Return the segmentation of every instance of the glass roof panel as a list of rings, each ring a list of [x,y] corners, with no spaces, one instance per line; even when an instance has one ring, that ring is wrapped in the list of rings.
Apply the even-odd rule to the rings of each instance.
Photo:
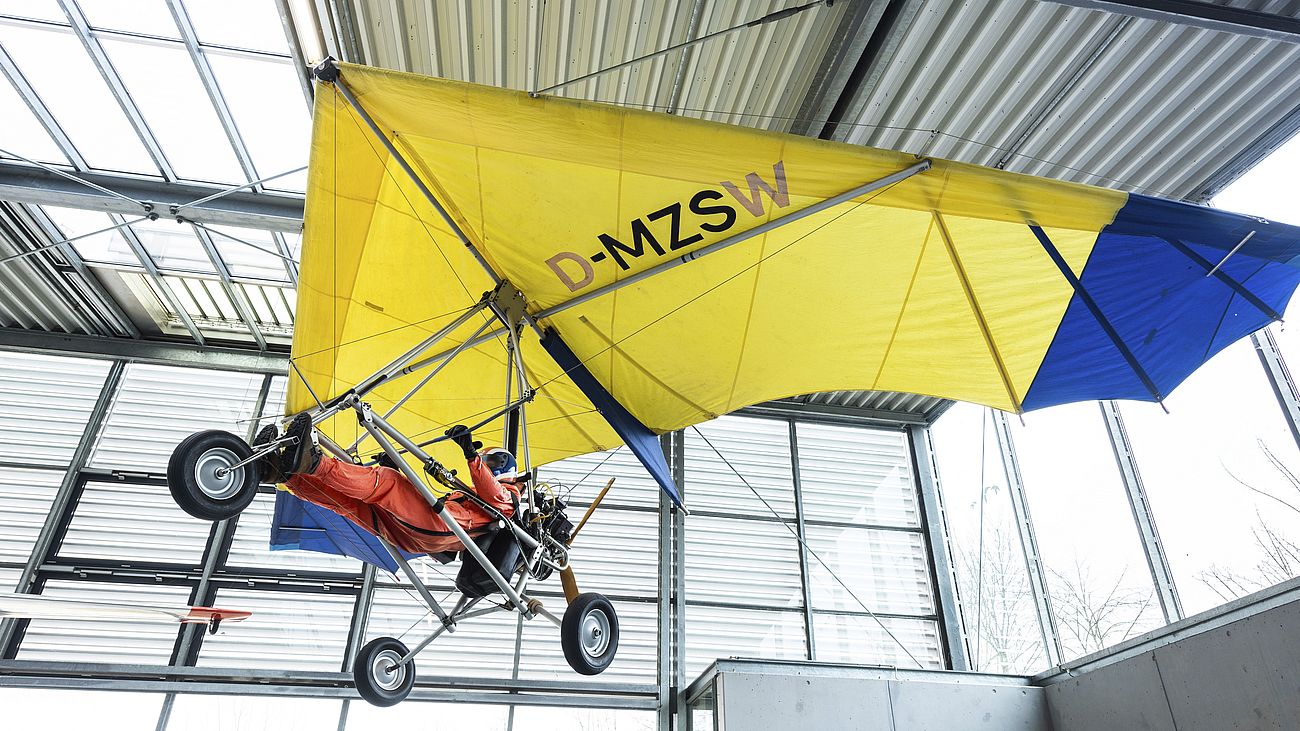
[[[26,103],[8,80],[0,76],[0,119],[4,120],[5,128],[3,137],[0,141],[0,148],[12,153],[43,162],[68,165],[68,160],[45,130]]]
[[[131,227],[155,263],[162,269],[198,272],[215,273],[215,269],[200,243],[191,226],[179,224],[173,221],[141,221]]]
[[[180,38],[179,31],[164,0],[77,0],[78,5],[93,28],[128,32],[176,39]]]
[[[280,281],[288,281],[284,260],[268,252],[279,252],[278,245],[271,232],[253,229],[207,225],[207,229],[212,233],[211,239],[233,276]]]
[[[96,262],[116,264],[138,265],[139,261],[130,248],[122,232],[118,229],[93,235],[73,242],[73,246],[84,260],[92,264]],[[51,206],[41,207],[64,236],[70,239],[104,229],[114,225],[113,219],[107,214],[84,210]]]
[[[183,46],[164,42],[103,38],[102,45],[177,175],[181,178],[222,183],[247,182],[248,178],[243,172],[190,56]],[[159,69],[167,69],[165,82],[158,77]]]
[[[243,283],[237,284],[243,291],[252,308],[259,327],[265,335],[275,335],[292,336],[292,311],[289,298],[284,295],[293,291],[287,288]]]
[[[185,0],[184,5],[201,43],[222,45],[289,55],[290,51],[284,27],[274,0]]]
[[[4,45],[20,70],[68,136],[92,168],[158,175],[158,171],[82,45],[69,29],[10,25],[0,22],[0,44]]]
[[[255,58],[210,50],[205,52],[260,178],[299,168],[307,164],[310,135],[310,120],[309,111],[291,61],[287,59]],[[270,182],[267,187],[298,192],[305,191],[306,175],[304,171]]]
[[[67,18],[55,0],[0,0],[0,15],[5,15],[39,19],[67,23]]]

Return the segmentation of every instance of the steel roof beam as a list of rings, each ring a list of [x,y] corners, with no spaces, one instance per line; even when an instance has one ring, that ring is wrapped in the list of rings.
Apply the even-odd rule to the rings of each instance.
[[[10,351],[83,357],[100,357],[159,365],[200,367],[214,369],[280,375],[286,374],[288,369],[288,352],[259,352],[255,350],[216,346],[199,347],[182,341],[157,341],[64,334],[6,328],[0,328],[0,351]]]
[[[229,188],[222,186],[164,182],[135,176],[81,172],[79,177],[134,199],[153,203],[154,211],[165,217],[171,205],[183,206],[186,219],[202,223],[296,233],[301,231],[305,197],[299,195],[237,191],[192,208],[184,204],[217,194]],[[145,215],[140,206],[82,185],[40,168],[10,161],[0,161],[0,199],[26,203],[61,206],[134,216]]]
[[[1300,19],[1242,8],[1187,0],[1047,0],[1059,4],[1170,23],[1300,45]]]

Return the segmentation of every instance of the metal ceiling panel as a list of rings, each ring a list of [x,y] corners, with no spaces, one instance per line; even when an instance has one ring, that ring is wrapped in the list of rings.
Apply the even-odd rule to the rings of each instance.
[[[0,263],[0,326],[64,333],[85,334],[112,334],[121,331],[102,315],[87,293],[98,284],[82,277],[71,265],[56,266],[49,255],[38,254],[25,256]],[[0,204],[0,260],[55,242],[37,228],[18,208]]]
[[[746,2],[639,0],[615,4],[597,0],[561,0],[550,2],[519,2],[515,0],[471,0],[453,3],[426,3],[413,0],[351,0],[350,15],[356,18],[360,60],[371,65],[520,90],[541,89],[796,5],[785,0]],[[815,8],[786,19],[749,28],[555,91],[556,95],[666,111],[765,128],[788,129],[844,16],[847,2]]]
[[[879,75],[859,94],[850,117],[835,136],[850,142],[948,158],[1038,175],[1174,198],[1208,195],[1200,186],[1231,163],[1280,120],[1300,108],[1299,45],[1033,0],[965,4],[952,0],[925,0],[891,52],[876,60]],[[1256,1],[1232,4],[1285,15],[1295,15],[1294,4]]]

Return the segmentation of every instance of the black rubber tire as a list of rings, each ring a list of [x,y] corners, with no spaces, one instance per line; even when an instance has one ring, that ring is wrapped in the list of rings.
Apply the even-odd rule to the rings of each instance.
[[[569,604],[561,622],[561,644],[566,660],[575,671],[584,675],[598,675],[611,665],[617,652],[619,635],[618,620],[612,604],[603,595],[596,593],[582,593]],[[592,629],[600,629],[605,641],[592,633]]]
[[[371,704],[380,707],[387,707],[397,704],[408,696],[415,682],[415,666],[413,660],[385,675],[381,665],[393,663],[408,653],[408,648],[399,640],[389,637],[381,637],[370,641],[358,651],[353,664],[353,674],[356,687],[362,698]]]
[[[256,496],[260,479],[260,465],[255,461],[229,473],[228,478],[217,478],[212,470],[213,465],[233,464],[248,458],[252,453],[251,447],[235,435],[220,430],[209,430],[190,435],[174,449],[169,461],[167,471],[168,488],[175,502],[190,515],[205,520],[219,521],[233,517],[246,508]],[[201,480],[207,480],[206,489]]]

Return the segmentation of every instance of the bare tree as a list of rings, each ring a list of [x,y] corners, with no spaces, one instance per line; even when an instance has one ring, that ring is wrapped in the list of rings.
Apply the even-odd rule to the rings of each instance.
[[[1263,512],[1257,507],[1255,524],[1252,528],[1253,540],[1259,552],[1257,563],[1246,573],[1231,568],[1215,564],[1197,573],[1197,578],[1223,600],[1228,601],[1295,577],[1300,574],[1300,543],[1285,536],[1275,523],[1265,518]],[[1281,479],[1281,485],[1266,490],[1248,482],[1225,467],[1227,474],[1240,485],[1280,507],[1282,516],[1300,516],[1300,478],[1272,452],[1262,440],[1257,440],[1257,444],[1270,465]]]
[[[1067,655],[1082,656],[1116,644],[1131,636],[1148,624],[1154,624],[1154,619],[1146,616],[1154,597],[1154,589],[1142,590],[1125,584],[1126,567],[1113,582],[1102,582],[1094,578],[1086,562],[1076,560],[1072,572],[1068,574],[1049,569],[1049,580],[1052,602],[1063,647]]]
[[[999,524],[988,530],[984,542],[984,560],[980,561],[978,547],[955,546],[959,566],[958,577],[966,628],[969,638],[973,667],[980,671],[1019,674],[1042,670],[1046,663],[1024,566],[1024,560],[1016,538],[1006,526]]]
[[[977,670],[1018,674],[1040,671],[1046,667],[1046,658],[1019,540],[1008,524],[997,524],[987,530],[984,542],[983,583],[978,582],[981,570],[978,549],[957,545],[959,587],[973,661],[978,661]],[[1081,656],[1118,643],[1159,622],[1149,611],[1153,609],[1154,590],[1126,585],[1127,566],[1114,581],[1102,581],[1095,577],[1085,561],[1077,561],[1070,573],[1049,570],[1050,600],[1067,657]]]

